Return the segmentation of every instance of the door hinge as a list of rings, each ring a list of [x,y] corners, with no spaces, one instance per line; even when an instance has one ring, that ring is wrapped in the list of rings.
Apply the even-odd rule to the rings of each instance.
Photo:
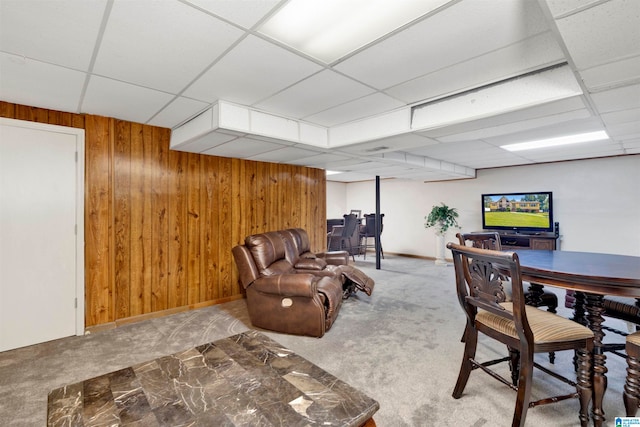
[[[77,164],[78,160],[78,151],[76,151],[75,154],[75,161]]]
[[[78,308],[78,300],[76,297],[74,300],[74,308]]]

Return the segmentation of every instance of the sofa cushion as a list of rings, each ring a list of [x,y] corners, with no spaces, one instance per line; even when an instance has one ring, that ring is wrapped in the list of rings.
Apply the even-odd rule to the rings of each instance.
[[[265,270],[277,261],[285,259],[285,242],[279,232],[267,232],[246,237],[245,241],[245,245],[250,251],[258,269],[263,275]],[[278,267],[278,271],[287,272],[294,266],[290,262],[288,268],[281,265]]]
[[[261,271],[261,274],[265,276],[277,275],[286,274],[292,274],[297,273],[293,267],[286,259],[282,259],[273,263],[266,268]]]
[[[295,269],[308,270],[317,270],[319,271],[325,269],[327,265],[326,261],[322,259],[308,258],[300,258],[294,266]]]

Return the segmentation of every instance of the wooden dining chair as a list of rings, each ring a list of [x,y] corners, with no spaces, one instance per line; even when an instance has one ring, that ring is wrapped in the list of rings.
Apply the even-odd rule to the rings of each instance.
[[[579,418],[581,426],[587,427],[589,419],[588,409],[592,393],[591,375],[594,334],[589,328],[550,312],[526,305],[518,256],[514,253],[469,247],[450,242],[446,247],[452,251],[455,270],[456,288],[458,299],[467,319],[464,354],[457,382],[452,395],[457,399],[461,397],[472,371],[478,368],[518,392],[511,426],[524,426],[528,408],[572,398],[578,398],[580,403]],[[518,363],[520,367],[516,386],[491,368],[497,361],[481,362],[475,359],[479,332],[513,349],[518,358],[510,363]],[[578,358],[577,381],[573,381],[547,369],[534,361],[534,353],[571,350],[576,352]],[[574,387],[575,391],[569,394],[530,401],[534,367]],[[511,277],[512,289],[512,302],[504,302],[503,274]]]
[[[627,374],[625,384],[623,390],[623,398],[627,417],[635,417],[637,412],[640,401],[640,332],[636,332],[627,336],[625,349],[627,354]]]
[[[465,245],[483,249],[488,249],[501,251],[502,249],[499,233],[495,232],[473,232],[471,233],[457,233],[456,235],[461,245]],[[558,306],[558,296],[554,293],[543,290],[541,294],[534,299],[531,295],[531,292],[525,292],[525,300],[526,304],[537,307],[547,307],[547,311],[555,313]],[[511,291],[510,286],[506,286],[505,290],[507,302],[511,300]],[[555,361],[555,355],[552,351],[549,355],[549,360],[552,365]]]
[[[459,233],[457,234],[460,244],[471,244],[471,246],[487,249],[492,249],[500,251],[503,250],[498,232],[473,232],[471,233]],[[527,304],[538,307],[547,307],[547,310],[553,313],[557,313],[558,302],[558,298],[555,293],[543,290],[543,293],[539,296],[537,302],[534,298],[529,289],[525,294]]]

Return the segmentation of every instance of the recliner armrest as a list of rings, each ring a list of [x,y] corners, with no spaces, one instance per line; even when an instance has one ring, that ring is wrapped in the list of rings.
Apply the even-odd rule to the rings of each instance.
[[[279,275],[263,276],[253,281],[252,288],[257,291],[269,294],[283,296],[296,296],[312,298],[317,292],[317,284],[318,278],[310,274],[277,274]]]
[[[349,265],[349,255],[348,251],[329,251],[325,252],[316,253],[317,257],[325,260],[327,264],[332,265]]]

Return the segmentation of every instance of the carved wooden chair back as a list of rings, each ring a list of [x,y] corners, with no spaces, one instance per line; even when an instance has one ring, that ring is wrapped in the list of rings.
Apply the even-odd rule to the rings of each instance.
[[[486,249],[501,251],[502,249],[499,234],[496,232],[476,232],[474,233],[457,233],[456,236],[459,240],[459,244],[465,246],[470,246],[475,248]],[[470,283],[471,278],[467,276],[465,276],[467,283]],[[465,274],[468,274],[468,270],[465,270]],[[509,290],[506,294],[510,294]]]

